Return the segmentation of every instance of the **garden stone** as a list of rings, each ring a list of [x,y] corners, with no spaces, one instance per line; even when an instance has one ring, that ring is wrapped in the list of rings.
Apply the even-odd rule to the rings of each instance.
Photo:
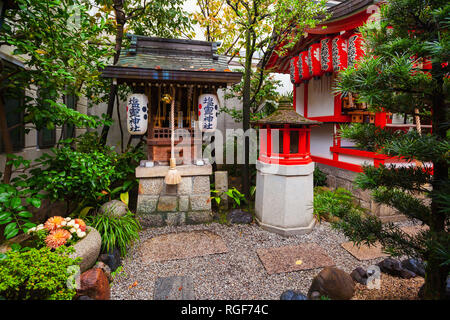
[[[361,267],[356,267],[358,268],[354,269],[350,275],[354,281],[364,285],[366,285],[369,276],[367,272]]]
[[[100,261],[104,263],[109,267],[112,272],[116,270],[121,264],[121,259],[120,250],[117,248],[115,248],[106,253],[101,254],[99,258]]]
[[[97,268],[103,270],[103,271],[108,279],[109,283],[111,283],[113,279],[112,278],[111,274],[111,270],[109,266],[104,263],[100,261],[99,260],[93,268]]]
[[[89,297],[90,296],[83,295],[84,296],[80,296],[77,300],[95,300]]]
[[[422,260],[418,259],[410,258],[411,259],[406,259],[401,262],[402,267],[422,277],[425,277],[425,265]]]
[[[290,290],[286,290],[288,291],[283,292],[280,297],[280,300],[308,300],[308,298],[300,292],[298,291]]]
[[[73,259],[79,257],[83,258],[80,264],[80,272],[84,272],[93,266],[98,259],[101,247],[101,236],[99,232],[95,229],[87,225],[87,233],[86,237],[77,242],[74,246],[75,252],[69,255]]]
[[[80,281],[80,289],[77,290],[77,296],[87,296],[95,300],[110,300],[110,287],[108,279],[105,274],[103,270],[99,268],[93,268],[81,274]]]
[[[102,205],[99,210],[99,213],[103,215],[107,215],[111,217],[115,217],[115,218],[124,216],[128,213],[128,209],[127,205],[123,202],[119,200],[112,200]]]
[[[334,267],[325,267],[313,280],[310,288],[308,292],[308,298],[312,299],[313,295],[312,295],[316,290],[322,296],[326,296],[334,300],[350,300],[354,293],[355,285],[353,280],[351,276],[345,272],[341,270]]]
[[[252,222],[253,218],[252,214],[248,212],[246,212],[240,209],[232,209],[227,215],[227,220],[229,223],[242,224],[249,224]]]
[[[192,277],[188,276],[173,276],[169,277],[163,277],[156,279],[155,283],[154,296],[154,300],[191,300],[195,299]]]
[[[400,262],[400,261],[391,258],[386,258],[377,265],[379,266],[381,271],[390,275],[400,277],[405,279],[409,279],[415,277],[416,275],[415,273],[409,270],[403,268]]]

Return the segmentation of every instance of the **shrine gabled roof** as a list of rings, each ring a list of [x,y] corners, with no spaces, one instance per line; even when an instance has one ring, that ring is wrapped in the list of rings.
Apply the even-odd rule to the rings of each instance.
[[[282,125],[286,124],[295,125],[318,125],[323,123],[317,121],[308,119],[297,113],[291,105],[280,105],[277,110],[268,116],[264,118],[257,121],[253,122],[253,124],[258,124],[262,125],[266,124],[275,125]]]
[[[194,40],[172,39],[158,38],[132,35],[126,35],[131,39],[131,43],[130,47],[122,52],[117,63],[113,66],[106,67],[103,72],[103,77],[112,78],[116,78],[123,81],[127,79],[140,80],[171,81],[197,82],[208,83],[236,83],[240,81],[243,73],[237,72],[233,72],[228,69],[228,60],[225,56],[217,55],[217,48],[220,43]]]

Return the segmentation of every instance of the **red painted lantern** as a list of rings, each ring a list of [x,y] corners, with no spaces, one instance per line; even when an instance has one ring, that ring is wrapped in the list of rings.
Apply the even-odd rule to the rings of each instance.
[[[364,42],[362,37],[360,33],[354,33],[349,37],[348,42],[348,49],[347,53],[348,57],[348,65],[349,67],[354,65],[357,61],[361,59],[364,55],[365,54],[363,46]]]
[[[332,53],[333,65],[333,69],[335,72],[339,72],[347,67],[347,40],[340,35],[335,37],[332,40]]]
[[[299,54],[299,72],[300,78],[302,81],[306,81],[310,79],[312,77],[310,73],[308,61],[308,51],[304,51]]]
[[[300,80],[299,67],[299,57],[297,56],[290,60],[290,78],[292,83],[294,84],[298,84],[302,81]]]
[[[331,72],[333,71],[332,56],[332,38],[330,37],[326,37],[320,41],[320,60],[321,68],[322,72],[326,73]]]
[[[314,77],[320,77],[323,73],[321,69],[320,54],[320,43],[316,43],[311,45],[308,50],[308,58],[310,69],[310,74]]]

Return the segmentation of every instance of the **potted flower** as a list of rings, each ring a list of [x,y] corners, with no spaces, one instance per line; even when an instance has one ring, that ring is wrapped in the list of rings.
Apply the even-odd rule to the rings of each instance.
[[[96,261],[100,252],[101,242],[101,237],[97,230],[91,227],[87,226],[83,220],[78,218],[73,219],[69,217],[65,218],[60,216],[54,216],[49,218],[46,222],[28,230],[27,233],[31,235],[37,247],[41,247],[45,246],[54,249],[58,248],[61,246],[73,246],[75,251],[71,256],[71,258],[81,257],[82,259],[80,266],[81,272],[85,271],[95,264]]]

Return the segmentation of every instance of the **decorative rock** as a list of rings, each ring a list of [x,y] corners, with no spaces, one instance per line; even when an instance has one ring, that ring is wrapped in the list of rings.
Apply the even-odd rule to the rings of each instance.
[[[77,299],[80,300],[95,300],[91,298],[88,296],[84,295],[82,296],[81,296]]]
[[[74,246],[75,252],[69,255],[73,259],[79,257],[83,258],[80,264],[80,272],[84,272],[93,266],[97,260],[100,253],[101,245],[101,236],[97,230],[87,225],[87,233],[86,237],[77,242]]]
[[[128,209],[127,205],[123,202],[118,200],[112,200],[102,205],[99,210],[99,213],[103,215],[107,215],[113,217],[120,217],[125,215],[128,213]]]
[[[387,258],[377,264],[380,268],[382,272],[389,274],[393,276],[402,277],[400,278],[409,279],[415,277],[416,275],[415,273],[409,270],[402,268],[400,261],[391,258]]]
[[[411,259],[406,259],[401,262],[401,266],[405,269],[406,269],[422,277],[425,277],[425,265],[422,260],[418,259],[410,258]]]
[[[283,292],[280,297],[280,300],[308,300],[308,298],[300,292],[298,291],[290,290],[286,290],[288,291]]]
[[[251,213],[238,209],[232,209],[227,215],[227,221],[231,223],[240,224],[249,224],[253,221],[253,217]]]
[[[312,284],[308,292],[308,299],[314,297],[313,293],[316,291],[322,296],[326,296],[334,300],[350,300],[354,293],[354,289],[355,285],[351,276],[345,272],[341,270],[334,267],[326,267],[313,279]]]
[[[110,284],[112,281],[111,270],[109,266],[104,263],[100,261],[98,261],[96,265],[93,267],[94,269],[97,268],[103,270]]]
[[[115,271],[121,264],[121,259],[120,250],[116,248],[115,248],[106,253],[100,255],[99,260],[100,261],[107,265],[110,269],[110,271]]]
[[[87,271],[81,274],[80,281],[80,289],[77,290],[77,296],[87,296],[95,300],[110,300],[110,288],[108,279],[102,269],[98,268],[94,268]]]
[[[354,281],[359,283],[365,285],[367,284],[368,276],[369,276],[366,271],[361,267],[356,267],[358,268],[354,269],[350,275]]]

